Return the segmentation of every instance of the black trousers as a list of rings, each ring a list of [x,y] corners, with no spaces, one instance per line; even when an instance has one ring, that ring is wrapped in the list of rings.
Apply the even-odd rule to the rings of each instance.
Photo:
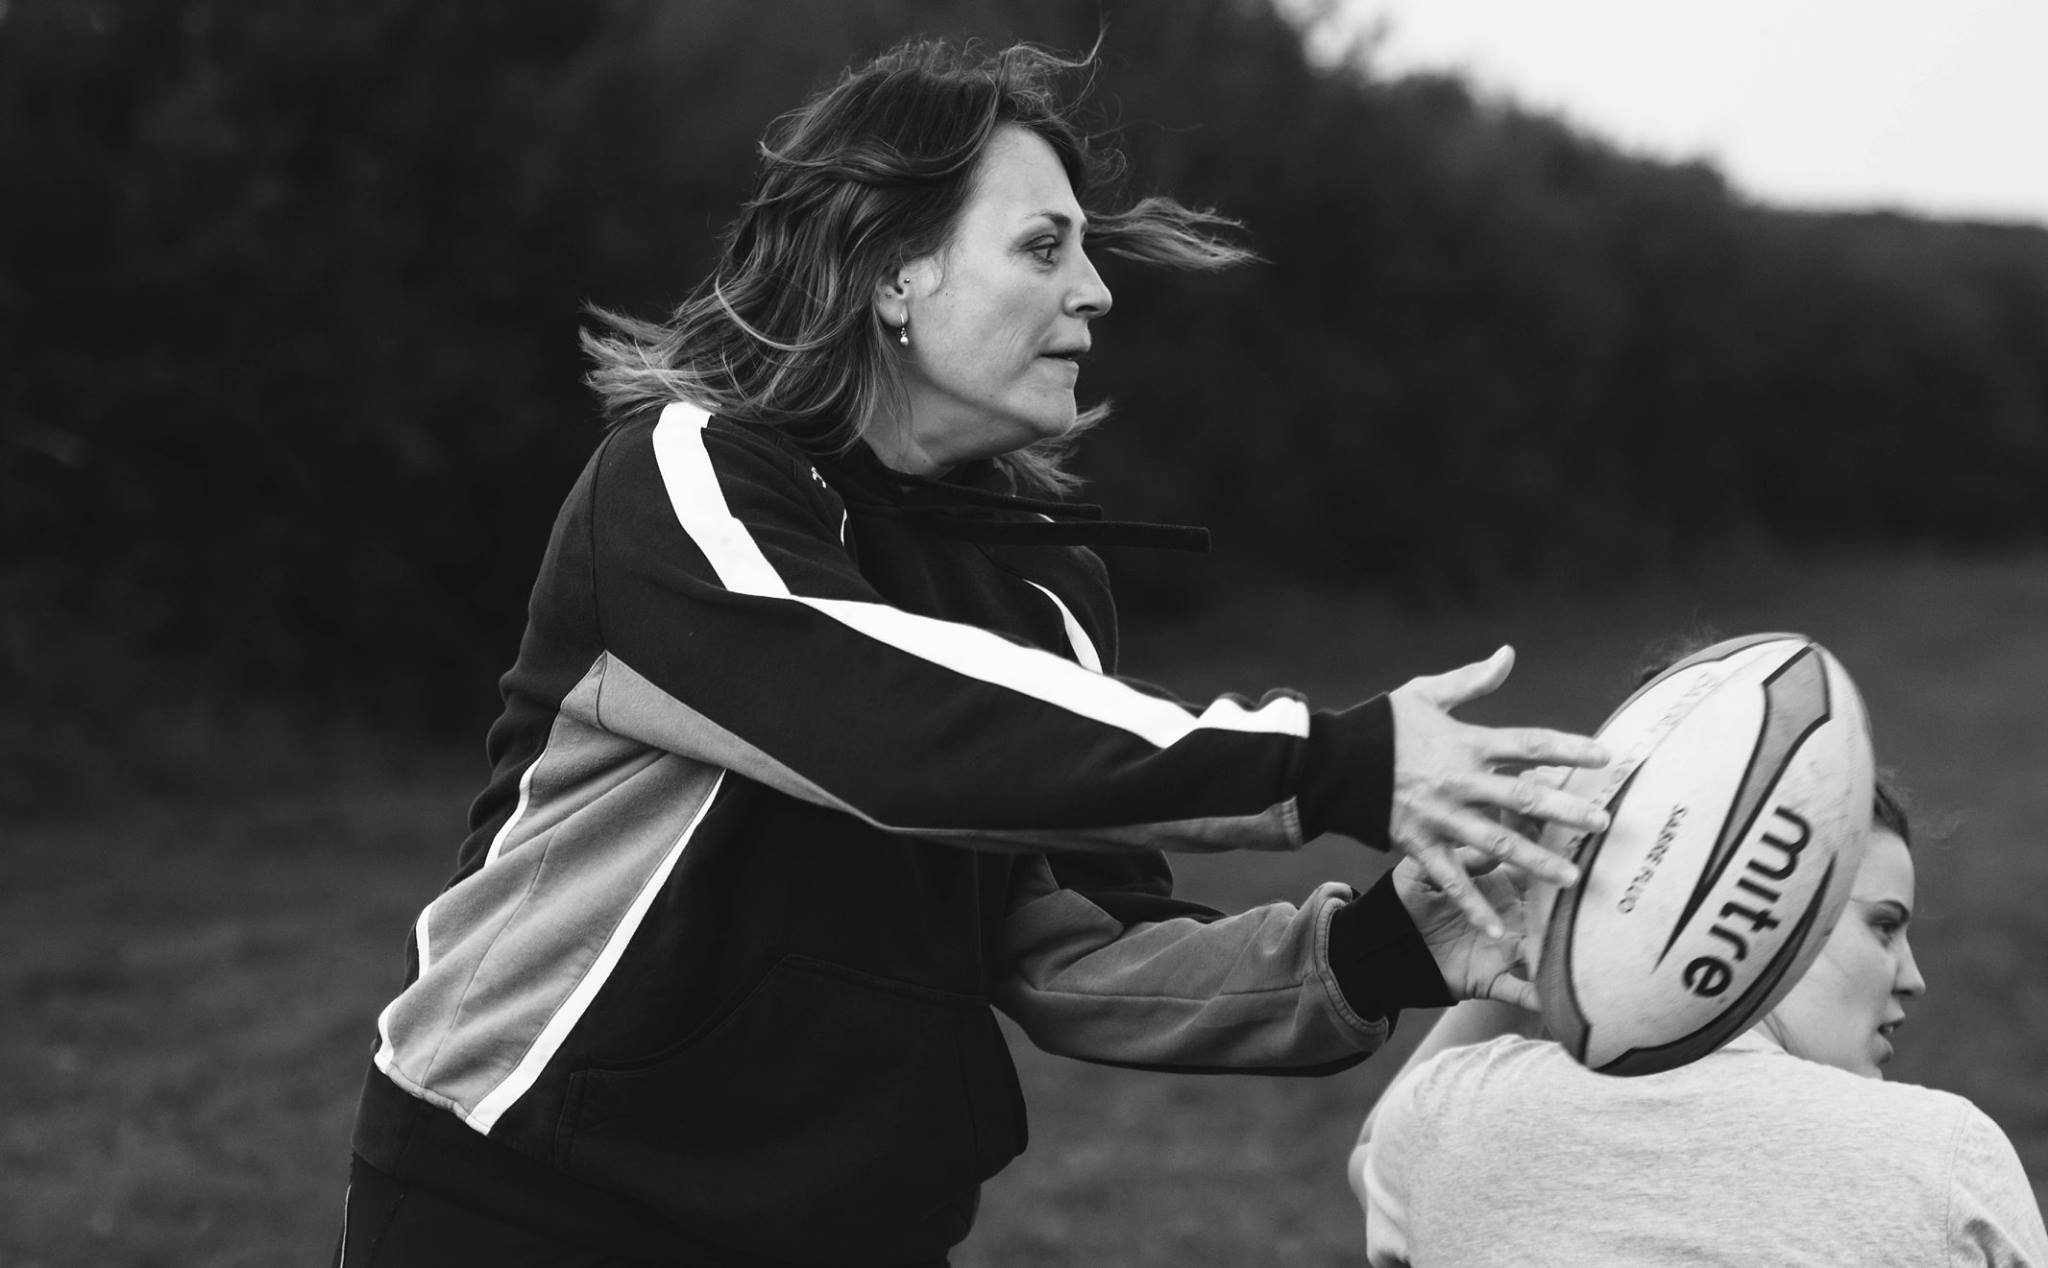
[[[391,1177],[358,1158],[352,1159],[342,1232],[333,1261],[335,1268],[447,1268],[464,1264],[491,1265],[495,1268],[648,1268],[641,1262],[616,1258],[570,1246],[533,1231],[507,1223]]]
[[[500,1268],[701,1268],[703,1260],[688,1258],[664,1262],[622,1258],[571,1245],[522,1226],[514,1225],[395,1178],[356,1157],[352,1157],[343,1228],[332,1262],[335,1268],[448,1268],[474,1264]],[[948,1268],[945,1260],[905,1268]]]

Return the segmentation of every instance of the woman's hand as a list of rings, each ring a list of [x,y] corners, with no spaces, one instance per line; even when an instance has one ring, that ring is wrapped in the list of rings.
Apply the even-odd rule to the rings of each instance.
[[[1568,861],[1542,848],[1514,825],[1535,826],[1546,820],[1591,833],[1606,830],[1607,814],[1591,803],[1561,791],[1527,769],[1537,765],[1599,767],[1609,759],[1599,745],[1584,737],[1538,728],[1494,728],[1465,724],[1451,717],[1449,710],[1498,689],[1514,663],[1513,648],[1503,647],[1488,659],[1441,675],[1415,678],[1389,694],[1394,726],[1394,756],[1390,839],[1481,932],[1498,939],[1505,928],[1457,853],[1468,850],[1488,868],[1504,863],[1527,875],[1562,885],[1576,881],[1577,871]]]
[[[1398,862],[1392,876],[1395,892],[1431,953],[1448,988],[1459,1000],[1490,999],[1535,1012],[1539,1009],[1538,996],[1523,959],[1524,926],[1521,888],[1490,860],[1474,859],[1475,868],[1467,883],[1488,903],[1490,911],[1496,908],[1507,913],[1499,934],[1489,934],[1477,928],[1460,906],[1410,857]]]

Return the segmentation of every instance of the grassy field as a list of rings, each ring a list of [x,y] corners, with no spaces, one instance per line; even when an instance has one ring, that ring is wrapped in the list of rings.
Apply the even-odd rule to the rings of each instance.
[[[481,759],[468,754],[385,755],[319,787],[283,778],[271,794],[142,805],[10,831],[0,861],[0,1265],[273,1265],[326,1262],[338,1213],[349,1119],[376,1012],[398,981],[405,928],[448,866]],[[1293,684],[1334,703],[1516,643],[1522,662],[1504,693],[1469,716],[1590,728],[1625,691],[1630,666],[1648,641],[1706,623],[1726,633],[1795,628],[1825,640],[1855,672],[1871,704],[1882,758],[1901,772],[1945,837],[1918,850],[1922,909],[1914,938],[1932,990],[1904,1034],[1894,1076],[1965,1093],[2005,1126],[2038,1182],[2048,1174],[2048,927],[2041,919],[2048,863],[2030,828],[2048,816],[2048,558],[1962,563],[1923,561],[1756,568],[1731,577],[1598,599],[1425,619],[1371,604],[1281,598],[1192,627],[1127,630],[1128,668],[1191,693]],[[1360,1263],[1360,1226],[1340,1169],[1360,1116],[1429,1018],[1406,1017],[1394,1049],[1341,1076],[1320,1080],[1173,1076],[1116,1071],[1046,1057],[1017,1044],[1031,1112],[1032,1149],[987,1190],[981,1223],[955,1264],[1296,1265]],[[1184,892],[1228,908],[1299,897],[1326,877],[1369,883],[1386,861],[1343,842],[1321,841],[1298,855],[1192,858],[1179,867]]]

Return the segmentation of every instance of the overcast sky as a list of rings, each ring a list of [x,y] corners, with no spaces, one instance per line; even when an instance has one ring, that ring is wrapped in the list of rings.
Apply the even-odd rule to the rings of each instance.
[[[1392,73],[1424,68],[1467,70],[1478,87],[1557,114],[1633,150],[1677,158],[1710,157],[1738,186],[1766,201],[1814,206],[1892,206],[1926,214],[2048,222],[2048,0],[1718,0],[1713,4],[1659,0],[1338,0],[1348,20],[1363,26],[1384,18],[1389,32],[1375,63]]]

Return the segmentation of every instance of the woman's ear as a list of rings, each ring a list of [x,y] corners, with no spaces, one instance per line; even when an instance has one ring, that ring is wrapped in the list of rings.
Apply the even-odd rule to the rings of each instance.
[[[907,318],[911,287],[910,270],[906,267],[884,275],[875,285],[873,301],[878,318],[885,324],[893,328],[900,328]]]
[[[937,289],[941,274],[938,256],[929,255],[901,264],[878,280],[874,293],[874,302],[878,317],[891,327],[900,328],[909,317],[911,303]]]

